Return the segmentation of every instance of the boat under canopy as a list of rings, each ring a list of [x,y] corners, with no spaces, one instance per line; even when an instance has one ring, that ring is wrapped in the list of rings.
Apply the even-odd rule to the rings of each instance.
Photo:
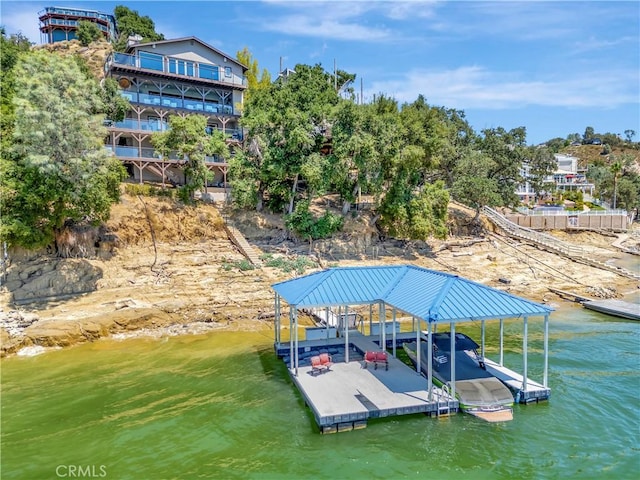
[[[479,347],[476,342],[464,334],[455,333],[455,393],[459,400],[462,411],[491,422],[507,421],[513,419],[513,407],[514,398],[510,390],[498,379],[485,370],[482,358],[478,356],[477,351]],[[433,333],[433,383],[439,386],[451,386],[451,338],[449,332]],[[417,364],[416,349],[416,341],[404,345],[405,351],[414,364]],[[428,337],[423,334],[421,345],[421,358],[428,358]],[[428,362],[421,362],[421,370],[426,376],[428,373]]]

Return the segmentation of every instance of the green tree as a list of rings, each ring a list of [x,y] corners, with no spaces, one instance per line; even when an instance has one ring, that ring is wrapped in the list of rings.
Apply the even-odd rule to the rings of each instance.
[[[633,136],[634,138],[636,134],[635,130],[629,129],[628,129],[624,131],[626,141],[631,144],[633,140]]]
[[[475,216],[472,223],[477,223],[482,209],[485,206],[493,207],[501,204],[500,186],[497,179],[490,176],[490,172],[494,171],[496,167],[496,162],[486,154],[476,151],[461,160],[457,166],[456,179],[451,190],[452,196],[457,200],[470,206],[475,209]]]
[[[585,142],[594,138],[595,136],[595,132],[593,127],[589,126],[587,126],[583,135],[583,139]]]
[[[509,206],[517,204],[518,200],[515,190],[518,184],[522,181],[521,170],[526,151],[526,130],[524,126],[507,131],[501,127],[494,129],[486,129],[482,131],[483,136],[477,139],[476,144],[482,152],[492,160],[491,166],[486,172],[486,176],[495,183],[502,205]]]
[[[560,138],[561,137],[557,137],[547,141],[545,145],[552,153],[557,153],[564,148],[569,145],[570,141]]]
[[[206,157],[216,155],[225,158],[229,156],[229,151],[222,132],[215,130],[210,134],[206,133],[207,119],[201,115],[188,115],[184,117],[177,115],[169,116],[169,130],[162,132],[155,132],[152,136],[151,141],[154,146],[164,157],[168,157],[174,152],[185,162],[184,169],[187,184],[183,187],[184,194],[183,199],[187,201],[193,201],[195,192],[200,189],[206,189],[207,170],[206,163]]]
[[[164,40],[164,35],[155,31],[155,24],[151,18],[147,16],[140,16],[137,10],[132,10],[127,7],[122,5],[117,5],[114,10],[114,14],[118,27],[118,37],[114,44],[114,50],[119,51],[124,51],[127,46],[127,41],[130,36],[138,35],[142,37],[142,42],[148,42]]]
[[[111,204],[119,199],[119,183],[124,176],[124,170],[119,162],[106,151],[103,141],[106,131],[103,126],[102,108],[97,81],[83,74],[74,60],[40,50],[22,56],[15,67],[15,93],[14,97],[15,119],[12,137],[12,165],[2,183],[14,186],[13,194],[5,199],[2,228],[2,237],[10,244],[29,248],[49,244],[55,241],[58,252],[62,251],[59,239],[66,227],[82,221],[101,222],[108,218]]]
[[[125,118],[126,114],[130,107],[130,104],[128,100],[120,94],[120,89],[116,80],[110,77],[107,77],[102,82],[102,87],[100,93],[104,108],[104,112],[106,119],[115,122],[121,121]]]
[[[244,95],[244,101],[247,102],[254,90],[268,88],[271,84],[271,76],[267,69],[263,69],[261,75],[259,75],[259,70],[258,61],[254,58],[246,46],[243,50],[237,52],[236,57],[240,63],[247,67],[247,70],[245,74],[247,81],[247,89]]]
[[[622,164],[618,161],[616,161],[611,164],[610,169],[613,179],[613,209],[616,209],[617,201],[617,188],[618,180],[619,176],[622,171]]]
[[[102,33],[98,26],[95,23],[87,21],[79,21],[76,35],[82,46],[87,46],[91,43],[98,40],[102,39],[103,37]]]
[[[526,163],[529,169],[527,179],[536,195],[537,196],[543,193],[551,193],[554,187],[554,182],[549,180],[549,176],[553,174],[557,168],[557,162],[552,151],[546,147],[530,147],[528,150]]]
[[[296,65],[295,74],[282,78],[265,88],[255,91],[246,102],[242,122],[248,131],[247,139],[248,147],[242,160],[244,164],[235,163],[234,172],[251,172],[256,175],[249,181],[234,175],[231,182],[234,187],[238,186],[245,193],[244,198],[255,197],[257,210],[262,209],[265,198],[269,198],[266,206],[272,211],[293,212],[304,165],[316,157],[326,144],[326,133],[331,112],[339,99],[328,74],[319,66]]]

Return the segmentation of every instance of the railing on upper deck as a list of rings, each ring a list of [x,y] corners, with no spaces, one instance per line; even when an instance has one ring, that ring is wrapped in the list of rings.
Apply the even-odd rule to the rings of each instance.
[[[146,52],[140,52],[136,55],[114,52],[108,61],[114,64],[149,70],[157,71],[168,74],[175,74],[198,79],[211,80],[237,86],[246,86],[246,77],[234,74],[230,67],[222,67],[217,65],[198,62]]]
[[[230,105],[224,105],[217,103],[199,100],[187,99],[142,93],[127,91],[121,91],[121,95],[133,103],[137,103],[155,106],[161,106],[169,108],[178,108],[190,110],[195,112],[210,113],[220,113],[230,115],[234,115],[234,108]]]

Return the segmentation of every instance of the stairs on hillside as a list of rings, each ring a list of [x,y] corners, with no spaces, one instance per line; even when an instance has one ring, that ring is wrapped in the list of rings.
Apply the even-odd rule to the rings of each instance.
[[[560,240],[550,235],[517,225],[516,223],[512,222],[498,212],[488,207],[483,207],[483,214],[495,225],[501,229],[509,236],[530,242],[540,248],[569,258],[577,262],[585,264],[605,270],[611,271],[625,277],[640,280],[640,275],[620,267],[589,258],[585,254],[583,248]]]
[[[253,265],[258,267],[262,266],[262,263],[258,249],[250,245],[242,233],[235,227],[229,224],[229,221],[223,215],[225,230],[229,238],[240,251]]]

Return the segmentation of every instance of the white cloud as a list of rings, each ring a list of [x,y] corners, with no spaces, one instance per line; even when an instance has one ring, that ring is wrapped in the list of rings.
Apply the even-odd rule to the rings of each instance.
[[[474,108],[497,110],[519,108],[528,106],[579,107],[600,107],[605,108],[638,103],[637,72],[630,70],[616,70],[592,72],[564,78],[524,79],[519,74],[510,72],[492,72],[478,66],[469,66],[455,69],[438,71],[421,69],[414,69],[402,77],[387,81],[376,82],[365,92],[365,99],[382,92],[395,98],[400,102],[412,102],[421,94],[426,97],[429,104],[464,110]]]
[[[387,39],[391,35],[388,29],[377,27],[372,28],[355,23],[342,21],[332,18],[319,18],[308,15],[288,15],[265,23],[263,26],[265,30],[276,32],[284,34],[313,37],[329,38],[337,40],[351,40],[378,41]]]

